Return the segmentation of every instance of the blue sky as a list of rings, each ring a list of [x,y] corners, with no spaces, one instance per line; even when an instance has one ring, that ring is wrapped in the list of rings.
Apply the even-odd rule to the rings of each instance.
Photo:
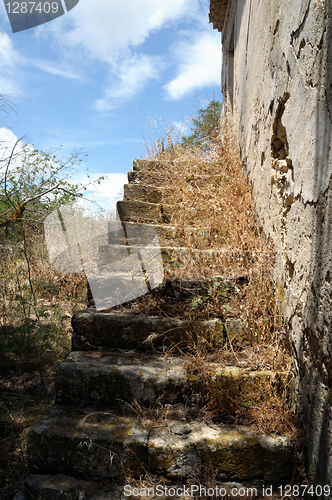
[[[89,154],[75,180],[85,182],[85,169],[95,176],[108,172],[107,179],[92,193],[96,200],[115,196],[126,181],[126,172],[131,168],[133,159],[142,157],[145,152],[144,138],[151,142],[157,135],[152,122],[160,123],[159,118],[176,127],[213,97],[221,100],[220,89],[221,52],[220,34],[208,23],[209,0],[129,0],[122,2],[115,0],[80,0],[79,4],[65,15],[41,26],[13,34],[2,1],[0,5],[0,91],[8,96],[16,106],[17,116],[11,115],[0,129],[0,140],[11,141],[26,134],[30,143],[43,150],[63,145],[62,154],[68,154],[75,148],[81,148]],[[199,94],[204,101],[195,98]]]

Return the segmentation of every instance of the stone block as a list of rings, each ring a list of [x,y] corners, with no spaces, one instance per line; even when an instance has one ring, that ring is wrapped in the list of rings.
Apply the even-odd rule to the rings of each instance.
[[[246,321],[242,320],[238,318],[227,318],[225,321],[225,328],[226,334],[233,347],[239,348],[243,348],[250,347],[255,339],[255,333]]]
[[[53,407],[46,418],[30,428],[27,445],[28,463],[33,474],[59,474],[80,475],[86,477],[117,478],[123,475],[124,471],[128,477],[140,477],[145,471],[147,467],[147,448],[148,436],[147,432],[137,419],[130,417],[124,417],[107,412],[86,409],[82,411]]]
[[[28,500],[79,500],[86,491],[84,492],[90,484],[85,481],[78,480],[72,477],[67,476],[63,474],[59,474],[57,475],[31,475],[24,479],[24,484],[25,490]]]
[[[246,480],[256,478],[262,478],[266,481],[285,481],[291,477],[293,470],[291,455],[292,444],[286,436],[273,437],[264,435],[258,435],[241,426],[235,427],[223,425],[216,425],[210,426],[200,423],[191,424],[191,431],[179,435],[172,427],[171,423],[167,426],[160,426],[149,438],[149,465],[152,472],[165,475],[174,479],[187,476],[194,473],[198,475],[206,473],[210,476],[214,473],[219,480]]]
[[[38,423],[30,429],[27,445],[30,469],[35,473],[42,474],[54,473],[80,475],[85,477],[118,478],[122,476],[138,478],[147,471],[163,475],[173,479],[182,478],[195,474],[199,476],[209,473],[223,480],[244,480],[261,478],[267,481],[282,482],[290,479],[293,471],[292,454],[294,443],[286,436],[275,437],[257,434],[242,426],[235,427],[222,424],[210,426],[200,422],[187,422],[172,420],[155,421],[119,416],[112,412],[88,410],[83,411],[53,408],[48,417]]]
[[[48,475],[31,475],[25,478],[24,483],[25,489],[24,498],[15,500],[119,500],[123,494],[123,487],[114,484],[105,486],[101,485],[100,481],[96,482],[81,480],[62,474]]]
[[[117,210],[121,220],[124,221],[134,221],[158,222],[163,222],[161,208],[160,204],[143,202],[141,201],[117,201]]]
[[[223,323],[219,318],[205,321],[191,320],[186,320],[129,314],[123,314],[116,312],[95,312],[91,310],[84,310],[74,314],[72,319],[73,335],[73,350],[92,350],[97,348],[148,349],[152,347],[160,347],[178,344],[185,347],[188,342],[197,339],[198,334],[221,346],[224,342]]]
[[[200,377],[191,375],[187,373],[180,358],[142,356],[111,353],[96,353],[72,352],[65,361],[58,366],[56,377],[56,404],[81,404],[86,401],[100,404],[118,406],[119,401],[131,403],[135,400],[145,403],[160,401],[171,404],[182,402],[193,392],[198,393],[203,386]]]
[[[169,185],[169,177],[161,172],[151,172],[143,170],[144,171],[139,171],[128,171],[128,179],[129,183],[136,183],[140,184],[141,183],[147,185],[161,186],[165,186]]]
[[[148,185],[140,184],[134,184],[133,183],[124,185],[124,200],[129,201],[139,201],[153,203],[160,203],[162,198],[163,193],[160,188]]]
[[[222,367],[217,364],[207,363],[203,374],[193,374],[185,367],[183,359],[175,357],[165,356],[156,357],[136,354],[98,353],[72,352],[65,361],[58,366],[56,377],[56,404],[78,405],[94,403],[115,407],[121,402],[131,403],[136,400],[148,404],[158,401],[167,404],[183,403],[193,394],[198,395],[198,402],[207,402],[205,398],[208,394],[211,408],[220,407],[229,402],[230,398],[237,401],[242,408],[248,408],[256,404],[267,400],[273,392],[278,395],[285,386],[288,378],[283,374],[279,374],[276,379],[269,371],[259,371],[247,372],[236,367]]]

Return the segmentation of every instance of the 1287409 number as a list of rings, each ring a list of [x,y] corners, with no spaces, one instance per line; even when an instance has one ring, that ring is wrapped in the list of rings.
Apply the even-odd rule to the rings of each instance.
[[[10,2],[6,4],[8,14],[22,14],[33,13],[37,12],[41,13],[43,12],[47,14],[51,12],[56,14],[58,11],[58,2],[51,2],[53,3],[45,2]]]
[[[314,486],[312,485],[286,485],[280,486],[278,488],[281,496],[288,497],[302,497],[306,495],[314,497],[329,496],[331,492],[331,488],[328,484],[323,486],[319,485]]]

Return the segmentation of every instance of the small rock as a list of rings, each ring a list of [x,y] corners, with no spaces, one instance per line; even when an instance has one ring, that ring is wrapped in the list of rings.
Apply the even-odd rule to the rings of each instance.
[[[176,435],[187,435],[191,433],[192,431],[192,429],[190,425],[188,424],[179,424],[177,425],[172,425],[171,428],[172,432]]]

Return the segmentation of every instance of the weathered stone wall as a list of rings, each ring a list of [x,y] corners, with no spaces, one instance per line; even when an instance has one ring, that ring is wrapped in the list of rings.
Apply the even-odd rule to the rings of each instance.
[[[332,2],[328,0],[211,0],[210,20],[222,32],[223,54],[222,85],[228,111],[232,114],[234,129],[238,135],[241,153],[249,180],[252,184],[258,220],[266,235],[273,237],[277,258],[277,277],[286,297],[284,311],[299,371],[301,384],[301,407],[307,442],[308,469],[311,480],[319,484],[332,484],[332,269],[332,169],[331,156],[332,76]],[[221,1],[224,7],[218,11],[216,5]]]

